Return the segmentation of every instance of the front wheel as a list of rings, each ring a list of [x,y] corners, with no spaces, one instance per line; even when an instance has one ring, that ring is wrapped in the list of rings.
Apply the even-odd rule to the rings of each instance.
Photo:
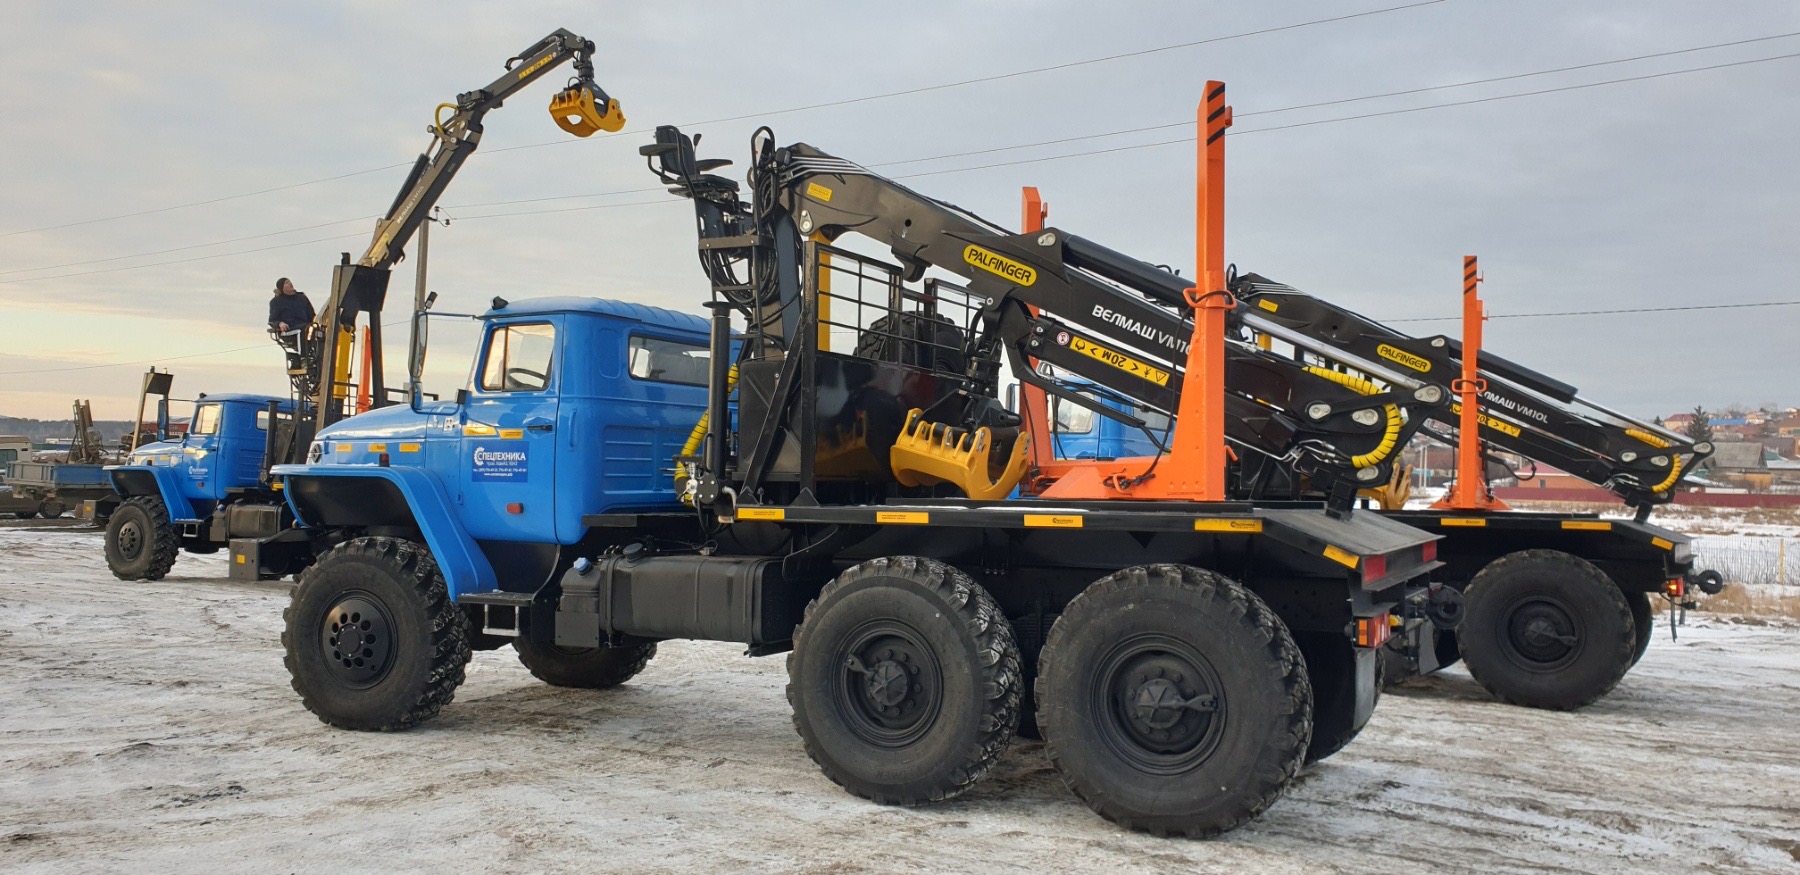
[[[1568,711],[1589,704],[1610,691],[1630,666],[1637,643],[1636,626],[1626,597],[1604,572],[1579,557],[1553,550],[1532,549],[1512,553],[1491,562],[1472,579],[1466,591],[1467,612],[1457,634],[1462,655],[1473,678],[1496,697],[1511,704]]]
[[[126,499],[111,515],[106,529],[104,552],[108,567],[115,576],[122,580],[159,580],[167,574],[175,562],[179,551],[179,534],[170,521],[166,506],[158,496],[140,495]]]
[[[329,725],[347,729],[389,731],[406,728],[430,718],[452,700],[470,657],[464,614],[449,600],[441,573],[430,552],[420,545],[388,537],[363,537],[336,546],[303,574],[284,615],[285,664],[305,707]]]
[[[1311,739],[1313,695],[1302,656],[1284,624],[1263,601],[1240,584],[1214,572],[1177,564],[1130,567],[1093,583],[1069,605],[1056,622],[1041,654],[1037,687],[1040,726],[1049,756],[1068,786],[1098,814],[1127,828],[1165,835],[1201,837],[1222,833],[1249,821],[1271,805],[1301,768]]]

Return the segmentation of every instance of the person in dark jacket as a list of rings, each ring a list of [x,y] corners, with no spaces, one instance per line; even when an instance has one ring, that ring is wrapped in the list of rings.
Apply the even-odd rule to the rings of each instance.
[[[298,291],[290,279],[284,277],[278,280],[275,287],[275,293],[269,304],[269,326],[278,331],[284,333],[303,329],[313,321],[315,314],[314,307],[304,293]]]

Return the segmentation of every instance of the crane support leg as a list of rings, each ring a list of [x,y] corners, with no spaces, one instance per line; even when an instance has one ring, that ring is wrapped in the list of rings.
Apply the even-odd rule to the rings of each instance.
[[[1463,282],[1463,343],[1460,378],[1452,382],[1452,392],[1458,396],[1459,414],[1456,478],[1446,496],[1432,506],[1438,509],[1465,510],[1507,510],[1507,506],[1492,495],[1486,475],[1486,467],[1480,432],[1482,419],[1481,394],[1487,390],[1486,381],[1481,377],[1478,360],[1482,342],[1484,308],[1478,293],[1480,278],[1477,256],[1464,257]]]

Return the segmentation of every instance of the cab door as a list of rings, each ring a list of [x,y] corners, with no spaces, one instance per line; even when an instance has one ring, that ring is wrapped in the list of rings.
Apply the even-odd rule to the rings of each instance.
[[[556,319],[490,323],[485,338],[462,426],[459,495],[463,522],[473,538],[555,543],[555,464],[559,402],[556,377],[560,336]]]

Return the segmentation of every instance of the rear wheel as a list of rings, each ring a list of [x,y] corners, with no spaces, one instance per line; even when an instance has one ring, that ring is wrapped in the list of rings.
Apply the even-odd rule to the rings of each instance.
[[[1630,665],[1635,666],[1641,659],[1647,650],[1654,632],[1654,621],[1649,594],[1644,592],[1634,592],[1624,594],[1631,612],[1634,626],[1634,650]]]
[[[571,648],[550,644],[536,644],[523,636],[512,640],[520,662],[538,679],[554,686],[588,689],[608,689],[622,684],[641,671],[658,650],[655,643],[614,647]]]
[[[1506,555],[1488,564],[1470,583],[1466,592],[1467,613],[1458,633],[1461,654],[1473,678],[1499,699],[1517,705],[1559,710],[1580,708],[1612,690],[1629,666],[1638,641],[1631,609],[1626,598],[1610,578],[1592,564],[1576,556],[1552,550],[1525,550]]]
[[[448,598],[444,581],[434,558],[422,546],[394,538],[364,536],[336,546],[303,574],[284,615],[285,664],[305,707],[329,725],[348,729],[390,731],[406,728],[433,717],[454,695],[470,657],[464,616]]]
[[[170,522],[166,506],[158,496],[140,495],[126,499],[111,515],[106,530],[104,552],[109,569],[118,578],[124,580],[157,580],[163,578],[173,566],[179,551],[179,534]]]
[[[39,504],[38,514],[46,519],[54,519],[59,518],[66,513],[67,507],[60,501],[53,499],[48,499]]]
[[[1286,628],[1260,598],[1223,575],[1187,566],[1156,565],[1128,568],[1095,582],[1070,603],[1051,631],[1039,662],[1038,721],[1048,754],[1070,788],[1099,814],[1125,827],[1159,834],[1199,837],[1219,834],[1247,822],[1271,805],[1302,766],[1311,735],[1312,692],[1300,652]]]
[[[963,573],[938,561],[916,557],[889,557],[868,561],[843,572],[808,606],[788,660],[788,695],[795,725],[809,755],[829,778],[853,794],[885,804],[916,804],[960,795],[988,774],[1015,733],[1020,699],[1019,655],[1009,624],[990,595]]]

